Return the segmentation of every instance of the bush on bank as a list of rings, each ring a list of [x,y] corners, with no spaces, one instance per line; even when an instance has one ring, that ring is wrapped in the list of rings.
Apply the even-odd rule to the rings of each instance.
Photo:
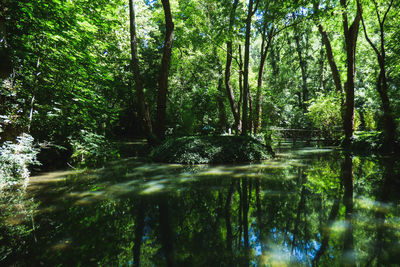
[[[150,160],[157,162],[187,164],[217,164],[241,162],[251,162],[258,161],[273,157],[273,152],[270,146],[265,145],[259,141],[249,136],[188,136],[184,137],[167,139],[160,145],[152,150],[150,154]]]

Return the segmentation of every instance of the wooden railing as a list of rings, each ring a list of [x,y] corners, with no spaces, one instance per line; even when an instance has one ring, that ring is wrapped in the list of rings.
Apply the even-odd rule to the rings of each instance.
[[[280,137],[284,139],[289,139],[296,143],[296,141],[317,142],[332,142],[337,141],[329,135],[328,136],[327,131],[325,131],[314,129],[291,129],[285,128],[273,127],[269,129],[275,133],[279,133]],[[330,133],[334,132],[338,136],[344,131],[340,130],[332,130],[334,131],[330,131]]]

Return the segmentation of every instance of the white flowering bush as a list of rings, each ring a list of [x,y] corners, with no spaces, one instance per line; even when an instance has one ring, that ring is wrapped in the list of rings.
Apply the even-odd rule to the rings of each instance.
[[[39,148],[35,147],[33,142],[34,138],[28,134],[23,134],[18,137],[16,143],[9,142],[5,142],[0,148],[0,184],[15,184],[24,181],[24,185],[26,186],[30,173],[29,170],[29,166],[34,165],[41,165],[37,160],[37,155],[39,152]]]

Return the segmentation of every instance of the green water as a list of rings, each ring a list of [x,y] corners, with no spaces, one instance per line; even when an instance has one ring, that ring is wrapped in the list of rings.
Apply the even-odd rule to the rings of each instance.
[[[142,163],[139,159],[125,159],[109,163],[106,167],[94,170],[55,172],[33,177],[26,193],[21,192],[8,201],[14,204],[5,204],[4,197],[0,209],[0,265],[9,266],[129,266],[133,265],[152,266],[400,266],[400,159],[387,157],[355,157],[330,149],[299,148],[280,151],[277,159],[257,164],[214,166],[185,166]]]

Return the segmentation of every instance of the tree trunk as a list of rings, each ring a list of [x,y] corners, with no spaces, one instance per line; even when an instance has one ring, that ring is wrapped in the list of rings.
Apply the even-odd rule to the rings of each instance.
[[[322,42],[325,47],[327,55],[328,62],[331,70],[336,90],[342,94],[343,94],[342,83],[339,72],[338,68],[335,61],[331,44],[330,40],[326,31],[325,31],[320,23],[316,23],[318,24],[318,29],[322,37]],[[317,14],[319,11],[319,3],[314,2],[313,6]]]
[[[242,123],[242,135],[247,135],[248,130],[249,128],[248,107],[249,85],[249,70],[250,48],[250,43],[251,23],[251,19],[254,13],[253,6],[253,0],[249,0],[248,8],[248,12],[246,20],[246,27],[245,42],[244,65],[244,86],[243,90]]]
[[[13,66],[11,58],[9,49],[6,48],[7,41],[6,38],[7,29],[6,24],[7,26],[7,21],[6,10],[8,9],[7,5],[7,1],[1,0],[0,3],[0,40],[2,40],[1,44],[0,45],[0,79],[6,79],[10,77],[10,76],[13,72]]]
[[[247,178],[243,178],[242,181],[242,210],[243,208],[242,215],[243,230],[244,244],[246,262],[247,264],[249,257],[249,238],[248,217],[249,208],[248,191],[248,182]]]
[[[219,62],[218,63],[219,70],[218,87],[216,101],[217,101],[219,124],[219,132],[223,133],[226,129],[227,123],[227,118],[226,114],[224,101],[225,97],[224,96],[223,83],[223,79],[222,68]]]
[[[236,181],[233,181],[230,186],[228,191],[227,198],[225,204],[225,217],[227,234],[226,235],[226,242],[227,250],[231,252],[232,250],[232,241],[233,237],[232,233],[231,216],[232,200],[234,192],[235,187],[236,185]]]
[[[138,207],[134,209],[135,211],[135,230],[134,244],[132,249],[133,255],[133,266],[135,267],[139,267],[141,266],[140,261],[141,249],[144,230],[145,222],[144,223],[145,216],[144,212],[145,214],[144,200],[138,200],[138,204],[137,202]]]
[[[38,81],[40,73],[39,70],[41,62],[40,56],[39,54],[37,61],[34,73],[34,80],[32,90],[32,95],[30,103],[29,122],[29,123],[27,127],[27,132],[30,133],[32,125],[33,120],[33,116],[35,105],[36,98],[35,93],[37,90],[39,79]]]
[[[241,108],[243,100],[243,66],[242,53],[242,49],[240,43],[238,47],[239,61],[239,94],[238,109],[239,117],[241,113]]]
[[[324,91],[325,91],[324,71],[324,60],[325,56],[323,47],[324,47],[322,43],[320,53],[320,60],[319,65],[320,63],[319,74],[318,88],[317,91],[321,90]]]
[[[388,96],[388,88],[386,70],[386,55],[384,33],[384,24],[388,14],[393,4],[394,0],[392,0],[389,5],[384,15],[382,21],[377,5],[376,7],[376,11],[379,24],[380,28],[380,47],[381,51],[379,51],[368,36],[365,23],[361,13],[361,19],[363,26],[365,36],[368,42],[373,49],[377,56],[378,63],[380,68],[380,71],[377,82],[377,90],[381,99],[383,112],[384,112],[384,123],[385,141],[385,145],[384,149],[389,151],[395,149],[396,133],[396,122],[393,117],[392,111],[390,105],[390,100]],[[359,0],[357,0],[358,8],[362,10]]]
[[[249,103],[248,108],[249,106],[249,114],[248,119],[249,117],[248,126],[249,124],[248,132],[251,133],[253,132],[254,123],[253,118],[253,99],[252,95],[250,91],[248,91],[248,99]]]
[[[342,194],[342,184],[344,183],[341,183],[339,193],[337,197],[338,198],[335,198],[329,214],[328,219],[325,225],[321,227],[321,244],[320,248],[316,251],[315,255],[312,261],[312,266],[319,266],[319,261],[322,256],[325,252],[326,250],[329,246],[329,241],[331,233],[330,231],[330,227],[335,220],[336,220],[339,210],[341,194]]]
[[[272,27],[272,28],[268,34],[267,40],[265,40],[266,36],[266,31],[265,27],[264,27],[262,39],[261,50],[260,55],[261,53],[261,56],[258,74],[257,88],[256,101],[255,115],[254,120],[254,134],[258,133],[261,129],[262,113],[262,89],[263,79],[264,67],[268,51],[273,37],[274,27]],[[265,41],[267,42],[265,46]]]
[[[393,117],[392,111],[390,105],[390,101],[388,95],[388,89],[386,73],[384,60],[383,58],[380,64],[380,68],[381,68],[378,80],[377,87],[382,102],[382,106],[384,114],[384,120],[385,142],[385,149],[390,150],[395,148],[396,134],[396,122]]]
[[[302,108],[305,112],[307,111],[306,102],[307,100],[308,102],[308,96],[307,77],[307,62],[304,60],[303,53],[300,41],[300,38],[297,33],[298,32],[296,26],[295,29],[295,35],[294,37],[296,45],[296,49],[299,59],[299,63],[301,71],[302,81],[302,104],[300,108]]]
[[[235,122],[235,127],[236,131],[241,132],[242,128],[242,123],[240,117],[240,113],[237,106],[233,90],[231,83],[231,70],[233,50],[233,43],[231,39],[229,39],[226,44],[227,46],[227,55],[225,71],[225,85],[230,105]],[[229,28],[229,34],[231,34],[233,30],[233,27],[235,19],[235,14],[237,6],[238,6],[239,0],[234,0],[232,8],[230,13]]]
[[[321,25],[319,25],[318,28],[322,36],[322,40],[324,45],[325,46],[328,60],[328,62],[330,66],[336,90],[342,94],[343,94],[343,91],[342,84],[338,68],[335,61],[332,50],[332,48],[328,35],[323,29]]]
[[[351,157],[348,153],[345,157],[344,163],[342,169],[342,176],[344,188],[344,194],[343,201],[345,208],[345,220],[347,223],[347,227],[345,231],[343,240],[344,244],[343,249],[343,255],[351,255],[348,257],[344,257],[343,262],[342,261],[343,266],[355,266],[354,249],[354,240],[353,217],[353,208],[354,204],[353,197],[354,186],[353,179],[353,162]]]
[[[135,11],[133,0],[129,0],[130,20],[130,31],[131,53],[131,67],[133,76],[135,83],[135,89],[138,103],[139,107],[139,112],[142,119],[143,127],[148,141],[152,142],[153,138],[152,125],[149,110],[145,98],[144,94],[142,78],[139,67],[138,47],[138,43],[136,34]]]
[[[170,210],[168,202],[168,195],[161,195],[158,203],[159,209],[159,213],[160,235],[166,261],[166,266],[170,267],[175,266],[174,249],[174,235],[172,227],[171,222]]]
[[[344,147],[348,147],[350,145],[354,130],[354,98],[355,76],[355,65],[356,47],[361,16],[361,10],[359,4],[357,8],[357,13],[355,17],[353,22],[349,28],[348,23],[347,12],[343,12],[343,23],[345,40],[345,44],[347,59],[346,58],[347,68],[347,80],[344,87],[345,95],[344,114],[343,118],[345,137],[343,144]],[[345,8],[347,7],[347,1],[345,0],[340,1],[342,7]]]
[[[170,6],[169,0],[161,0],[162,3],[165,17],[166,29],[164,44],[162,60],[161,65],[159,76],[159,89],[157,99],[157,122],[155,131],[157,136],[160,140],[164,139],[165,134],[166,122],[166,100],[168,89],[168,80],[172,50],[172,47],[174,35],[174,26]]]
[[[347,79],[344,86],[345,97],[343,119],[343,127],[345,134],[345,138],[342,146],[347,147],[350,145],[354,130],[354,103],[355,71],[355,58],[356,48],[359,26],[361,18],[361,12],[360,5],[357,5],[357,13],[352,23],[349,28],[347,13],[347,0],[340,0],[341,7],[345,10],[342,14],[342,20],[344,31],[346,55],[347,55],[346,61],[347,69]],[[329,64],[332,72],[335,85],[337,91],[342,92],[342,86],[339,72],[333,56],[331,44],[327,34],[320,23],[318,23],[318,27],[319,31],[322,36],[322,41],[325,45]],[[319,3],[315,2],[313,4],[317,14],[319,10]]]

